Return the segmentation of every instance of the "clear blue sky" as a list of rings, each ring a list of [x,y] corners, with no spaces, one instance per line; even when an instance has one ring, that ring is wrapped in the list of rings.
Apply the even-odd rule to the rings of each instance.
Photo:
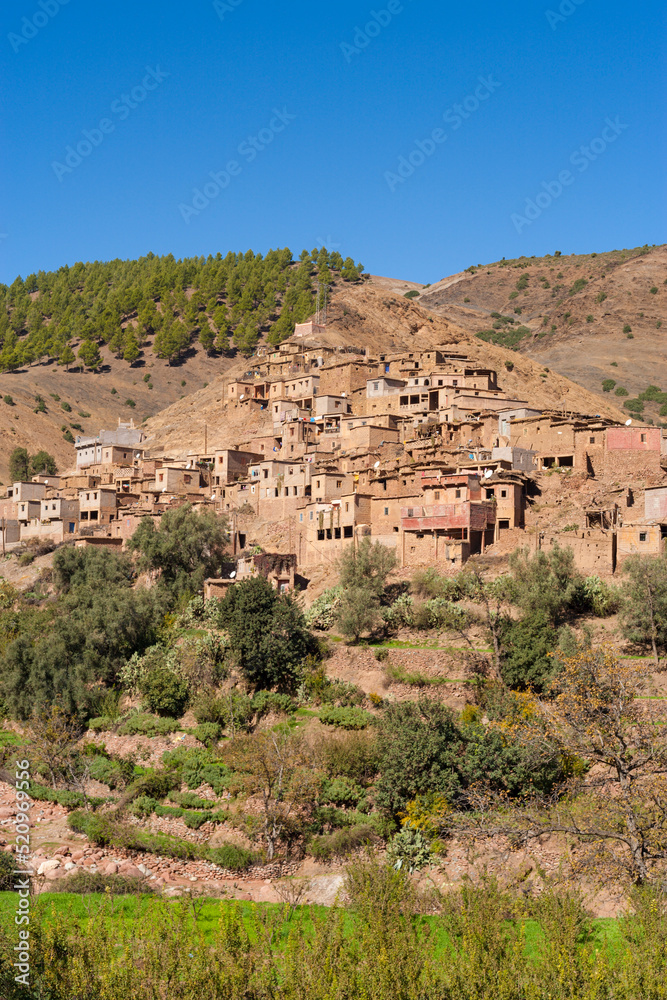
[[[266,0],[115,0],[111,4],[86,0],[5,0],[1,8],[2,138],[0,233],[0,281],[86,259],[134,258],[150,251],[184,256],[288,245],[295,252],[322,242],[353,256],[375,273],[431,282],[473,264],[522,255],[594,251],[665,242],[666,85],[667,11],[662,0],[563,0],[457,3],[440,0],[338,0],[337,4]]]

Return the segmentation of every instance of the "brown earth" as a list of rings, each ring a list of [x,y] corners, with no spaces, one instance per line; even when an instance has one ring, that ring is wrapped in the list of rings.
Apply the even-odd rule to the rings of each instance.
[[[326,335],[318,339],[331,346],[346,345],[365,347],[372,356],[406,350],[424,350],[436,345],[455,346],[477,364],[497,369],[501,386],[511,395],[543,408],[563,409],[569,412],[596,413],[616,419],[625,418],[613,398],[600,399],[598,395],[557,374],[531,358],[481,341],[455,321],[437,315],[372,280],[359,286],[346,285],[333,288]],[[246,443],[265,426],[266,416],[256,411],[224,409],[224,388],[229,378],[241,375],[252,368],[253,360],[241,359],[206,387],[172,404],[145,423],[150,446],[174,457],[185,456],[188,451],[201,446],[191,432],[193,426],[208,425],[208,449]],[[506,362],[514,367],[506,370]]]
[[[0,485],[7,485],[9,479],[8,460],[14,447],[25,447],[31,455],[43,449],[54,455],[59,469],[63,471],[75,464],[75,448],[63,438],[63,428],[69,428],[74,438],[83,432],[71,425],[80,424],[86,434],[95,434],[101,429],[113,429],[120,419],[125,422],[133,418],[137,425],[184,396],[200,389],[233,364],[232,359],[218,356],[210,357],[195,344],[180,363],[170,364],[154,356],[149,341],[143,349],[139,361],[132,367],[122,360],[117,360],[105,346],[100,349],[103,361],[99,373],[71,369],[68,373],[53,360],[11,372],[0,373]],[[192,447],[204,449],[204,426],[196,420],[190,427]],[[35,413],[36,395],[42,395],[48,412]],[[2,402],[5,395],[13,398],[15,406]],[[151,375],[152,390],[144,379],[145,374]],[[62,402],[71,406],[71,413],[62,409]],[[135,401],[134,408],[125,404],[128,398]]]
[[[595,393],[606,402],[618,402],[602,392],[601,382],[611,377],[633,397],[652,384],[667,390],[667,346],[661,324],[667,321],[667,245],[595,254],[527,258],[491,263],[451,276],[423,289],[418,303],[474,334],[492,328],[494,311],[530,328],[531,335],[520,342],[519,353],[544,364]],[[528,277],[528,285],[511,298],[522,275]],[[647,404],[646,414],[657,418],[659,407]],[[579,278],[587,282],[581,290],[570,293]],[[626,324],[631,326],[631,340],[623,330]]]

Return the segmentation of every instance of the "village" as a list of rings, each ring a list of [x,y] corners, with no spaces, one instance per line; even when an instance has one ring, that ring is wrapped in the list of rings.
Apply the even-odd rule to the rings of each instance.
[[[159,520],[164,512],[185,503],[227,516],[233,569],[228,578],[206,581],[206,596],[221,594],[235,582],[261,571],[281,590],[288,590],[313,567],[335,562],[344,548],[367,536],[395,550],[400,567],[436,566],[458,570],[473,554],[507,552],[521,546],[545,550],[557,543],[572,547],[580,570],[613,575],[629,554],[659,555],[667,529],[667,440],[662,429],[630,420],[623,424],[597,415],[538,409],[523,399],[507,397],[499,374],[446,347],[370,357],[365,348],[321,346],[327,327],[308,321],[277,348],[263,347],[249,360],[245,375],[226,380],[219,422],[254,428],[227,447],[169,456],[149,447],[144,432],[131,421],[76,441],[76,467],[59,475],[37,475],[29,482],[13,483],[0,501],[2,553],[20,550],[36,540],[122,548],[145,516]],[[643,480],[643,504],[626,485],[612,502],[585,510],[585,523],[546,533],[527,526],[527,512],[539,491],[535,476],[549,471],[596,480],[616,476],[621,483]],[[276,537],[286,541],[281,554],[266,555]]]

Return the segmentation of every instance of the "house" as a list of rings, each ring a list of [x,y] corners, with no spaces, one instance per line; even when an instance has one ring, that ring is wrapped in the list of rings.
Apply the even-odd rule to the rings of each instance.
[[[135,427],[132,420],[128,423],[122,423],[119,418],[118,427],[113,431],[102,430],[95,436],[89,437],[78,436],[75,441],[77,471],[92,465],[98,465],[103,463],[104,448],[109,449],[116,446],[126,450],[128,456],[127,461],[132,457],[128,453],[140,446],[144,438],[143,430]]]
[[[80,490],[78,495],[80,512],[80,527],[84,527],[84,522],[99,524],[106,524],[115,519],[117,504],[115,488],[111,487],[100,486],[92,490]]]

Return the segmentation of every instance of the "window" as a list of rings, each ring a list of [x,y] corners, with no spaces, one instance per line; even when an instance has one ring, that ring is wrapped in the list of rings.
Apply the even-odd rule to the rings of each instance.
[[[440,495],[441,497],[440,491],[435,491],[434,494],[434,499],[436,500],[440,500]]]
[[[455,493],[455,497],[456,499],[460,499],[461,497],[461,489],[456,489]]]
[[[646,542],[647,540],[647,532],[640,532],[639,535],[639,541],[642,542]]]
[[[393,531],[397,533],[399,532],[399,528],[398,526],[394,526],[393,529]]]
[[[589,443],[591,444],[595,444],[595,438],[596,437],[592,436],[590,437],[589,438]]]
[[[642,443],[645,443],[646,441],[646,434],[644,433],[642,433],[640,437]]]
[[[501,519],[498,523],[499,530],[504,530],[509,529],[510,525],[510,524],[509,520],[505,520]]]
[[[486,488],[486,499],[492,499],[496,496],[495,495],[494,489],[490,488]]]
[[[349,502],[346,502],[345,505],[345,512],[349,512]]]
[[[299,520],[302,524],[303,522],[303,513],[300,513],[299,518]]]
[[[341,537],[341,527],[340,529],[339,527],[334,529],[334,538],[336,539],[340,539]]]
[[[373,387],[374,391],[378,391],[379,389],[379,384],[380,383],[377,382],[373,383]]]
[[[322,542],[325,538],[325,534],[324,530],[318,530],[317,533],[317,540]]]
[[[353,527],[350,525],[348,525],[343,527],[343,537],[348,538],[354,537],[353,536]]]
[[[389,516],[389,509],[388,507],[384,507],[384,516]]]
[[[506,498],[507,496],[507,490],[505,489],[506,490],[501,490],[501,496],[502,498]]]
[[[313,519],[313,511],[310,511],[309,519],[312,521]]]
[[[408,518],[412,518],[414,515],[414,509],[412,508],[408,508],[407,512],[407,516]]]
[[[337,480],[336,483],[336,488],[341,488],[342,486],[342,480]]]

